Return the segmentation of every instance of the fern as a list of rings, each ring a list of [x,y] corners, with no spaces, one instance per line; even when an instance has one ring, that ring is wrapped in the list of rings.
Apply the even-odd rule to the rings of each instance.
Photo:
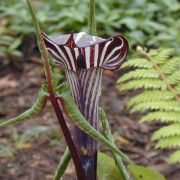
[[[154,101],[157,100],[155,101],[165,100],[163,99],[168,100],[173,99],[173,94],[171,92],[167,91],[160,91],[156,90],[152,91],[146,90],[146,91],[140,94],[135,96],[129,100],[128,105],[129,108],[135,105],[136,104],[138,104],[144,102]]]
[[[168,111],[164,112],[166,111],[158,111],[154,112],[150,112],[142,117],[140,122],[147,122],[156,121],[158,120],[162,122],[180,122],[180,113],[176,112]]]
[[[160,129],[155,132],[152,137],[152,140],[156,140],[162,138],[164,138],[172,136],[180,136],[180,124],[174,124],[167,126]]]
[[[137,78],[137,79],[142,78],[150,78],[154,79],[152,78],[157,78],[159,77],[159,73],[157,71],[149,69],[150,70],[144,69],[138,69],[130,72],[125,76],[122,77],[124,78],[119,79],[119,82],[125,82],[125,81]]]
[[[146,78],[148,79],[142,79],[132,80],[125,83],[123,85],[120,89],[121,91],[130,90],[143,88],[146,89],[160,89],[165,90],[166,88],[165,84],[162,81],[154,79],[150,79]]]
[[[122,68],[128,68],[132,67],[137,68],[145,68],[149,69],[153,67],[153,65],[149,62],[145,60],[147,59],[141,58],[137,59],[131,59],[122,65]]]
[[[172,163],[180,163],[180,150],[178,150],[172,154],[171,153],[170,160],[169,162]]]
[[[139,56],[126,62],[122,65],[122,69],[126,69],[127,72],[122,75],[117,82],[120,84],[119,90],[122,91],[134,90],[138,90],[136,95],[130,98],[127,105],[131,113],[132,112],[143,112],[141,117],[140,122],[152,122],[159,121],[163,123],[168,123],[157,130],[152,136],[152,140],[157,141],[156,148],[172,148],[178,149],[170,156],[169,161],[171,163],[176,163],[180,162],[180,97],[180,57],[173,57],[174,49],[158,49],[156,50],[151,50],[150,52],[146,52],[142,50],[139,51]]]
[[[178,136],[174,135],[176,136],[171,136],[164,138],[160,139],[157,143],[155,147],[158,148],[171,148],[180,147],[180,136]]]

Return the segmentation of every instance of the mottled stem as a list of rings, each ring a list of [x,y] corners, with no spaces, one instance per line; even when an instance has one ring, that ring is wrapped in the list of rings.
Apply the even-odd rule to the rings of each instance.
[[[95,0],[90,0],[90,8],[89,23],[89,34],[92,35],[97,35],[96,23],[95,8]]]

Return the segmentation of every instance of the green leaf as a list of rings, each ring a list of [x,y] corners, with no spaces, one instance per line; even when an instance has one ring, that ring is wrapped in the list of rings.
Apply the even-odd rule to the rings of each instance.
[[[98,158],[97,171],[98,179],[101,180],[124,180],[124,179],[115,163],[114,159],[107,155],[103,153],[99,152],[98,153]]]
[[[128,165],[128,168],[132,175],[134,179],[135,180],[165,180],[165,177],[161,174],[158,172],[154,170],[143,166],[133,165]]]
[[[125,76],[121,76],[121,77],[118,81],[118,83],[120,83],[131,80],[132,79],[140,79],[151,78],[155,78],[155,79],[159,77],[159,74],[156,70],[152,69],[149,70],[145,69],[136,69],[138,70],[131,71],[124,75]]]
[[[134,30],[137,28],[138,24],[138,23],[137,19],[130,17],[123,17],[125,18],[121,19],[120,23],[123,24],[125,24],[129,29]]]
[[[57,87],[56,91],[59,92],[57,93],[62,95],[63,94],[69,96],[71,96],[72,98],[70,86],[68,82],[66,81],[62,83]]]
[[[14,155],[14,150],[10,145],[6,145],[0,144],[0,157],[13,157]]]
[[[130,68],[144,68],[149,69],[153,67],[152,63],[148,61],[146,60],[148,59],[140,58],[137,58],[133,59],[129,59],[127,62],[123,63],[122,67],[121,65],[121,69]]]
[[[22,39],[21,38],[17,38],[17,40],[16,38],[12,44],[11,44],[9,48],[10,50],[14,50],[18,48],[21,44],[22,43]]]
[[[170,74],[170,75],[180,68],[180,57],[174,57],[172,58],[166,62],[166,63],[161,66],[162,71],[166,74]]]
[[[146,90],[141,93],[131,98],[128,102],[128,108],[129,108],[137,104],[144,102],[151,102],[155,101],[166,100],[173,99],[174,97],[172,93],[173,92],[170,92],[166,90],[167,91],[153,90]]]
[[[66,170],[69,163],[71,159],[71,155],[68,148],[66,148],[66,151],[64,153],[58,166],[55,173],[54,180],[60,180],[60,179],[63,175],[65,171]]]
[[[173,154],[172,153],[169,159],[169,162],[172,163],[180,163],[180,150],[175,151]]]
[[[171,137],[167,137],[159,140],[156,145],[155,148],[162,148],[160,149],[165,148],[171,148],[180,147],[180,136],[173,136]]]
[[[151,139],[153,140],[157,140],[159,139],[168,137],[173,136],[180,136],[180,124],[176,123],[175,124],[169,125],[161,128],[154,133]]]
[[[180,122],[180,112],[168,111],[159,111],[155,112],[151,112],[141,118],[140,122],[149,122],[154,121],[169,122]]]
[[[157,89],[166,90],[167,87],[166,87],[165,83],[158,79],[140,79],[136,80],[132,80],[125,83],[120,87],[120,91],[124,91],[131,90],[136,89],[134,90],[143,88],[146,89]]]
[[[153,51],[155,50],[151,50],[149,53],[150,57],[151,55],[155,62],[159,64],[166,63],[167,59],[172,55],[173,55],[175,50],[172,48],[168,48],[164,49],[160,49]]]
[[[54,72],[52,75],[52,82],[53,90],[55,91],[59,82],[61,81],[59,80],[62,80],[64,76],[58,71],[59,72]]]
[[[143,102],[139,104],[133,106],[130,111],[133,112],[141,111],[142,112],[146,110],[153,110],[168,111],[174,111],[179,113],[180,111],[180,102],[177,102],[172,100],[168,101],[164,100],[165,101],[160,100],[162,101],[153,101]]]

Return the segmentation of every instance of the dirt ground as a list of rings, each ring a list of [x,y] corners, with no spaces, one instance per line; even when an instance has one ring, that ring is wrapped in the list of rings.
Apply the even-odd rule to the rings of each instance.
[[[66,146],[55,116],[48,102],[48,105],[40,115],[33,119],[18,125],[0,129],[0,145],[4,145],[8,149],[5,149],[6,155],[0,154],[0,180],[51,180],[60,158]],[[102,87],[101,106],[106,110],[114,136],[115,137],[117,146],[133,160],[138,164],[139,164],[151,167],[161,172],[166,176],[168,180],[180,180],[180,165],[167,165],[167,159],[169,155],[169,150],[154,150],[154,143],[150,139],[152,134],[161,124],[138,124],[139,114],[129,114],[126,105],[127,101],[132,94],[132,93],[123,94],[118,92],[118,87],[115,83],[121,72],[112,73],[112,72],[105,71],[103,76]],[[38,61],[38,57],[32,54],[29,56],[24,57],[16,62],[12,62],[8,65],[4,65],[0,64],[0,121],[3,120],[14,117],[27,109],[32,105],[36,98],[41,85],[44,80],[43,68]],[[23,135],[29,129],[33,131],[33,127],[45,127],[45,131],[27,140],[23,141]],[[72,162],[65,173],[64,180],[71,180],[76,179]],[[101,150],[107,152],[107,149],[103,146],[101,146]]]

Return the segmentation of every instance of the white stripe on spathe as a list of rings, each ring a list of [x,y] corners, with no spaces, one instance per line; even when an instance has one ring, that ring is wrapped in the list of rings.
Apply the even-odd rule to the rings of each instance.
[[[93,89],[91,91],[93,92],[89,95],[89,99],[88,101],[90,104],[88,112],[88,117],[91,119],[93,119],[93,116],[91,116],[92,112],[93,110],[94,112],[94,106],[96,106],[96,104],[94,104],[94,100],[96,103],[96,100],[95,99],[99,96],[98,93],[99,88],[98,87],[100,86],[99,81],[99,77],[101,69],[94,69],[94,70],[96,74],[93,81],[94,81],[93,85],[94,86],[89,88]]]
[[[98,75],[98,84],[97,95],[95,101],[96,102],[92,105],[95,106],[99,107],[99,99],[101,91],[101,87],[102,73],[102,69],[98,69],[99,74]],[[93,117],[94,117],[96,113],[98,113],[98,109],[97,107],[97,112],[95,110],[93,113]]]
[[[120,42],[122,42],[121,46],[119,46],[113,49],[114,50],[110,52],[112,53],[108,54],[108,55],[105,60],[104,63],[106,63],[106,60],[107,62],[116,51],[121,49],[122,48],[124,44],[122,39],[120,38],[122,41]]]
[[[68,55],[71,62],[70,62],[73,68],[72,70],[75,71],[76,70],[75,65],[75,63],[71,52],[69,47],[64,46],[65,49]]]
[[[82,37],[83,36],[87,34],[85,32],[81,32],[79,33],[78,33],[75,39],[75,43],[78,43],[78,40],[79,42]]]
[[[95,42],[96,42],[96,36],[92,36],[92,41],[89,42],[92,44]]]
[[[105,65],[109,65],[113,67],[114,65],[118,65],[125,57],[127,53],[128,52],[124,53],[124,56],[119,58],[117,57],[120,55],[118,55],[113,58],[108,61],[110,62],[105,63]]]
[[[90,68],[90,47],[86,47],[85,50],[85,58],[86,64],[86,68]]]
[[[99,65],[101,66],[103,62],[106,51],[109,45],[112,41],[113,40],[109,41],[105,44],[105,45],[101,54],[100,62]]]
[[[60,53],[62,57],[63,57],[67,64],[67,68],[71,70],[71,66],[70,66],[69,62],[66,57],[62,50],[59,48],[58,49],[58,50]]]
[[[111,59],[110,59],[107,61],[103,63],[103,65],[110,64],[111,66],[111,64],[115,59],[116,61],[119,56],[119,54],[117,55]],[[118,58],[118,60],[119,60],[119,59]],[[118,63],[119,63],[119,62],[118,61]]]
[[[98,54],[99,49],[99,45],[97,44],[95,45],[94,56],[94,67],[96,67],[98,63],[97,64],[98,60],[98,56],[99,52]]]
[[[75,56],[77,61],[78,55],[79,57],[79,52],[78,48],[74,48]]]
[[[113,55],[116,51],[121,49],[121,47],[115,47],[117,48],[113,49],[114,50],[110,52],[112,53],[108,54],[108,55],[105,60],[104,63],[106,63]],[[119,54],[118,55],[119,57]]]

